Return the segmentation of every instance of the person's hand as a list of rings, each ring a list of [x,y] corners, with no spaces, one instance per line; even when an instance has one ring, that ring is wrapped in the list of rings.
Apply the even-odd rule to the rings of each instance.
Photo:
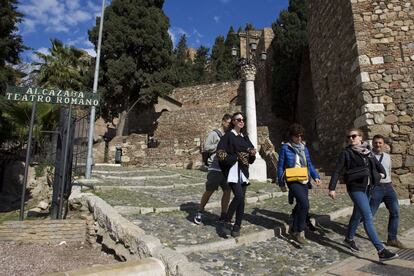
[[[336,196],[336,192],[332,190],[330,191],[329,192],[329,196],[333,199],[335,200]]]
[[[315,179],[315,184],[318,186],[320,186],[321,182],[321,180],[319,179]]]
[[[252,156],[256,155],[256,149],[252,148],[251,148],[249,149],[248,150],[249,154]]]
[[[286,186],[280,186],[281,191],[283,192],[287,192],[287,190]]]

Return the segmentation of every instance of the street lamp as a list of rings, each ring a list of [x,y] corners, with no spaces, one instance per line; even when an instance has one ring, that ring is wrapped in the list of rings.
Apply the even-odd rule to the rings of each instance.
[[[254,81],[256,74],[256,66],[259,66],[267,57],[266,52],[262,52],[260,55],[260,61],[256,58],[257,42],[260,38],[257,34],[251,34],[249,30],[246,30],[246,33],[239,33],[238,35],[240,39],[240,49],[245,46],[245,58],[240,50],[239,64],[241,67],[242,76],[245,81],[245,109],[247,120],[246,125],[247,129],[247,133],[252,143],[256,149],[258,149],[257,128],[256,106]],[[266,162],[257,154],[255,162],[250,166],[249,173],[251,180],[266,181],[267,179],[267,175]],[[232,48],[232,53],[233,57],[237,57],[237,48]],[[246,43],[242,45],[242,41]]]

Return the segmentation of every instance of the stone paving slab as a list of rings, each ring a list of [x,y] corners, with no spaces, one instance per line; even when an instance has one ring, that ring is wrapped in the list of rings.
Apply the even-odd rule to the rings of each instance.
[[[205,190],[204,185],[186,185],[165,189],[154,188],[142,189],[138,191],[117,189],[103,190],[96,190],[95,193],[103,199],[113,206],[127,206],[148,207],[152,208],[161,207],[180,207],[188,205],[192,206],[199,203],[201,197]],[[247,191],[246,196],[250,198],[255,197],[269,193],[276,193],[280,189],[275,186],[265,183],[258,183],[254,185],[252,184]],[[222,191],[212,194],[210,201],[219,201],[222,195]]]
[[[352,256],[356,256],[345,247],[342,243],[346,229],[346,224],[339,222],[330,222],[319,226],[319,231],[315,233],[310,232],[306,234],[310,244],[299,249],[294,244],[282,236],[273,238],[269,240],[242,246],[223,251],[211,252],[195,252],[187,255],[191,261],[199,263],[203,269],[214,275],[302,275],[310,273],[316,273],[313,275],[320,275],[317,271],[322,267],[331,265]],[[413,227],[414,206],[401,206],[401,231]],[[364,254],[372,252],[373,247],[364,235],[359,235],[356,239],[358,246],[362,249],[361,257],[364,258]],[[387,223],[387,211],[384,207],[378,211],[376,225],[381,236],[386,236],[384,228],[379,226]],[[365,270],[369,270],[374,271],[372,267],[366,267],[358,271],[353,270],[342,273],[341,271],[329,271],[324,275],[359,275]],[[407,261],[401,261],[400,266],[407,268]],[[246,234],[243,227],[242,232],[242,236]],[[350,217],[346,217],[343,221],[347,221]],[[377,258],[375,253],[373,259]],[[398,275],[394,271],[394,275]]]
[[[204,214],[202,225],[194,225],[193,219],[196,209],[190,209],[183,211],[177,211],[166,214],[143,214],[127,215],[127,218],[152,235],[157,236],[166,245],[174,247],[195,245],[222,241],[226,238],[223,232],[223,225],[217,221],[219,217],[220,211],[219,206],[214,208],[207,208]],[[275,227],[281,227],[289,221],[289,217],[292,207],[287,201],[287,193],[283,193],[282,196],[264,200],[249,204],[245,207],[245,213],[243,225],[243,234],[257,233],[262,231],[269,230],[272,234]],[[332,212],[350,205],[346,194],[340,196],[339,194],[335,205],[324,202],[329,200],[326,195],[311,195],[311,205],[314,210],[318,210],[318,214],[313,214],[316,216]]]
[[[411,258],[407,260],[403,257],[406,255],[414,255],[414,228],[412,228],[405,232],[404,235],[399,238],[409,249],[402,249],[398,250],[394,249],[401,257],[401,258],[386,262],[385,264],[380,264],[375,250],[366,253],[356,257],[350,257],[343,261],[323,269],[313,274],[314,275],[388,275],[393,276],[397,275],[408,276],[414,275],[414,259]]]
[[[171,187],[183,185],[192,185],[196,184],[198,185],[205,184],[205,179],[196,179],[185,177],[180,176],[178,177],[172,177],[161,179],[137,179],[133,180],[123,179],[122,180],[118,179],[109,179],[101,178],[95,183],[94,187],[107,186],[117,186],[121,187],[128,186],[134,187],[132,186],[143,187],[149,186],[156,187],[162,187],[166,186]]]

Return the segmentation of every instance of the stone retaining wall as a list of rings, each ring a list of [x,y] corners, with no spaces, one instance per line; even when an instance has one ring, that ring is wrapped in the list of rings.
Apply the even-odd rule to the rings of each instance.
[[[202,270],[195,264],[188,261],[187,257],[169,248],[162,245],[159,239],[146,234],[144,230],[135,225],[120,215],[115,209],[100,198],[92,194],[82,193],[78,190],[74,189],[71,196],[71,204],[87,206],[92,213],[98,227],[97,234],[101,243],[113,250],[117,256],[124,260],[135,260],[150,257],[154,257],[162,261],[166,268],[167,275],[210,275]]]
[[[87,227],[86,220],[79,220],[72,219],[68,220],[37,220],[15,221],[7,221],[0,224],[0,241],[8,241],[28,243],[59,243],[63,241],[68,242],[85,242],[87,235]]]

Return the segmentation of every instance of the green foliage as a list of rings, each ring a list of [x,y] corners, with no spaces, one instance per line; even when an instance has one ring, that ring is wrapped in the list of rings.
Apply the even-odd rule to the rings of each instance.
[[[191,84],[194,82],[193,78],[192,61],[188,55],[187,43],[187,39],[185,35],[182,35],[174,51],[174,61],[172,67],[172,74],[174,77],[173,86],[186,86]]]
[[[194,78],[194,82],[198,84],[209,83],[211,82],[211,74],[209,66],[209,48],[205,47],[206,46],[201,45],[197,50],[193,66]]]
[[[4,91],[5,87],[7,83],[14,83],[16,79],[16,72],[7,64],[16,64],[20,61],[19,54],[27,48],[23,44],[22,36],[18,34],[17,24],[21,22],[22,14],[16,11],[16,7],[19,1],[15,0],[0,0],[0,91]]]
[[[273,93],[273,107],[276,115],[287,120],[293,121],[295,117],[295,110],[299,85],[299,80],[302,61],[308,54],[308,41],[306,29],[307,22],[306,15],[306,0],[290,0],[288,11],[284,10],[280,13],[279,17],[272,27],[275,34],[275,38],[272,42],[273,56]]]
[[[37,85],[51,89],[62,89],[79,91],[85,89],[85,79],[88,73],[90,66],[90,59],[87,53],[72,46],[67,46],[57,39],[52,39],[51,42],[52,46],[49,50],[50,55],[39,52],[35,52],[36,55],[41,61],[32,63],[39,68],[35,72],[37,73],[36,78]]]
[[[138,100],[139,104],[150,104],[156,101],[157,96],[164,95],[173,88],[171,84],[174,80],[171,69],[172,60],[172,43],[168,33],[169,21],[162,9],[164,0],[113,0],[110,5],[106,8],[105,13],[101,54],[100,75],[100,85],[102,89],[104,100],[104,111],[114,115],[126,110],[129,104]],[[99,25],[99,18],[97,18],[96,25],[89,33],[90,41],[97,45]]]

